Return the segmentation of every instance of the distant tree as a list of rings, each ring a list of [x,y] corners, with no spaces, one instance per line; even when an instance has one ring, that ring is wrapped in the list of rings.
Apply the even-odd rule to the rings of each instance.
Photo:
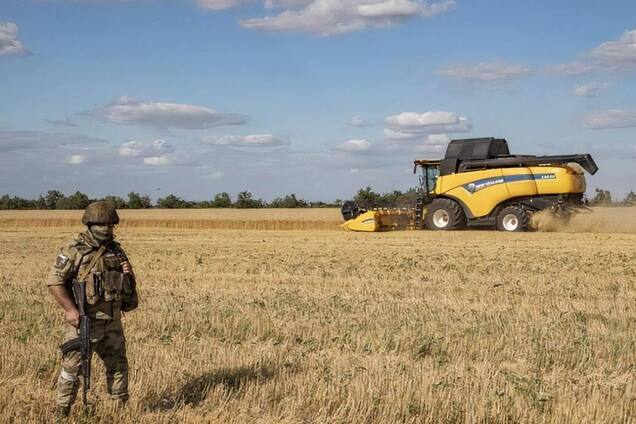
[[[111,195],[107,196],[100,200],[106,201],[112,203],[115,207],[117,209],[123,209],[127,208],[127,202],[119,196],[114,196]]]
[[[292,195],[287,195],[283,198],[277,198],[272,201],[268,206],[274,208],[304,208],[308,206],[307,202],[301,199],[297,199],[295,194],[290,194]]]
[[[210,203],[210,207],[215,208],[228,208],[232,207],[232,201],[230,196],[227,192],[223,192],[215,195],[214,200]]]
[[[330,203],[321,201],[310,201],[312,202],[308,202],[307,207],[312,208],[327,208],[340,206],[341,205],[335,203],[335,202]]]
[[[354,201],[360,206],[364,208],[368,208],[381,206],[383,206],[379,204],[381,197],[378,193],[374,192],[370,186],[367,187],[359,190],[354,197]]]
[[[608,205],[612,203],[612,199],[611,192],[608,190],[604,190],[600,188],[596,188],[595,191],[595,195],[590,202],[593,205],[600,206],[604,205]]]
[[[40,194],[37,199],[33,201],[34,203],[34,208],[39,210],[46,209],[47,209],[46,203],[46,199],[42,196]]]
[[[43,204],[42,197],[36,200],[22,198],[17,196],[12,197],[8,195],[3,195],[0,199],[0,209],[5,210],[19,210],[34,209],[43,208]]]
[[[5,194],[1,197],[0,198],[0,210],[7,210],[8,208],[9,203],[10,199],[10,196]]]
[[[405,192],[395,191],[393,192],[394,196],[392,199],[393,203],[389,206],[400,207],[413,207],[421,195],[421,190],[417,188],[412,187]]]
[[[626,196],[624,200],[624,203],[628,205],[636,205],[636,194],[634,191],[630,191]]]
[[[58,200],[64,197],[64,196],[60,191],[56,190],[49,190],[45,196],[44,198],[45,200],[46,209],[56,209]]]
[[[62,197],[57,200],[56,205],[56,209],[85,209],[89,205],[90,201],[87,195],[78,191],[73,194],[67,197]]]
[[[157,207],[162,208],[172,209],[181,208],[187,208],[191,206],[188,202],[183,199],[172,194],[170,194],[165,197],[158,199],[157,203]]]
[[[264,202],[260,199],[253,199],[252,193],[247,191],[243,191],[238,194],[236,202],[233,205],[233,207],[238,208],[260,208],[264,206]]]
[[[132,209],[143,209],[152,208],[152,203],[150,197],[146,195],[141,195],[135,192],[132,192],[128,194],[127,208]]]

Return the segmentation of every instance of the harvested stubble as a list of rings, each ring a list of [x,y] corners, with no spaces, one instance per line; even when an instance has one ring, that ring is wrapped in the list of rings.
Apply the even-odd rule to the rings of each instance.
[[[119,230],[138,274],[142,301],[140,309],[125,316],[131,371],[132,400],[124,411],[113,410],[105,398],[103,368],[95,361],[92,416],[77,422],[172,423],[178,422],[411,423],[507,422],[537,423],[632,422],[636,413],[636,394],[634,379],[636,336],[636,235],[467,232],[457,233],[409,232],[362,234],[327,231],[287,231],[185,230],[123,228]],[[43,422],[52,420],[52,385],[58,373],[61,311],[47,295],[42,282],[59,244],[68,237],[67,229],[0,229],[0,346],[0,422]]]

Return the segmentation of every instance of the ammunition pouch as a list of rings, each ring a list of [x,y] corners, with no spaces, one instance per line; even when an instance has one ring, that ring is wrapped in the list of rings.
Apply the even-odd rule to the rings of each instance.
[[[103,296],[103,300],[108,302],[117,301],[123,301],[123,289],[124,281],[125,277],[123,273],[115,271],[104,271],[104,277],[102,283]]]
[[[136,285],[134,279],[131,275],[116,271],[105,271],[102,273],[97,272],[92,274],[92,282],[87,280],[87,288],[92,287],[97,300],[108,302],[119,302],[123,305],[121,309],[125,312],[135,309],[137,306],[137,300]],[[97,302],[91,304],[93,305]]]
[[[101,273],[97,272],[98,273],[89,273],[84,280],[86,296],[86,302],[90,305],[94,305],[100,300],[99,289],[101,282]]]

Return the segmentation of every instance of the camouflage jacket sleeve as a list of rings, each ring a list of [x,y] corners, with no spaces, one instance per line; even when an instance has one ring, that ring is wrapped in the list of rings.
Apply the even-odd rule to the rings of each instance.
[[[51,269],[46,282],[47,286],[52,286],[63,285],[73,278],[77,270],[81,256],[77,250],[78,240],[72,240],[72,241],[61,247]]]
[[[113,241],[112,244],[112,250],[127,260],[129,260],[129,259],[126,253],[119,242],[115,241]]]

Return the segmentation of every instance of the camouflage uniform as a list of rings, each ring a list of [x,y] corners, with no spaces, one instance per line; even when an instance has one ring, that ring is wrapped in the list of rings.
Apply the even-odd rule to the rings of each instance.
[[[138,300],[133,275],[123,274],[121,263],[128,260],[121,246],[115,240],[104,243],[105,251],[85,279],[87,302],[87,314],[91,320],[91,340],[92,350],[103,360],[107,374],[107,388],[110,398],[125,402],[128,398],[128,366],[126,354],[125,339],[121,319],[121,312],[136,308]],[[65,285],[70,293],[70,284],[91,261],[101,245],[87,230],[80,234],[69,243],[62,247],[47,281],[47,286]],[[62,369],[57,382],[57,391],[56,402],[59,408],[68,410],[73,403],[78,392],[81,357],[80,351],[71,351],[62,356]],[[78,337],[78,330],[70,324],[64,324],[64,342]],[[110,284],[104,284],[107,279]]]

